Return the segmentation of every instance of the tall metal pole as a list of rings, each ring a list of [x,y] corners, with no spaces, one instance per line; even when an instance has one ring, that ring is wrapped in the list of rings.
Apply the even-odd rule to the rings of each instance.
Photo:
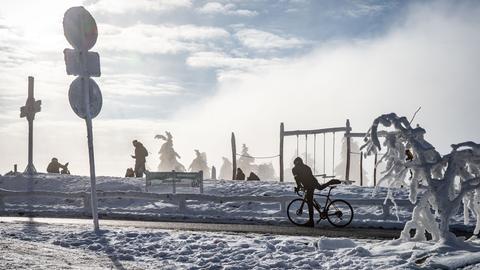
[[[28,141],[29,145],[28,152],[28,167],[30,170],[33,165],[33,119],[33,115],[28,117],[29,134]],[[33,101],[34,93],[34,78],[30,76],[28,78],[28,92],[29,90],[28,97],[28,102],[33,104],[34,100]],[[28,171],[29,174],[31,174],[31,171]]]
[[[90,170],[91,190],[91,198],[92,216],[94,225],[94,229],[98,234],[99,230],[98,211],[96,191],[96,182],[95,165],[94,158],[93,137],[92,122],[90,108],[90,96],[89,77],[85,76],[88,74],[87,65],[87,51],[82,51],[82,57],[84,76],[82,76],[83,87],[84,91],[85,103],[85,111],[86,115],[85,119],[87,128],[87,138],[88,142]]]
[[[280,150],[279,157],[279,167],[280,173],[279,171],[280,178],[280,182],[284,182],[284,124],[283,121],[280,125],[280,147],[279,152]]]
[[[65,61],[68,75],[76,75],[80,76],[70,85],[69,96],[70,105],[75,113],[81,118],[85,120],[87,131],[87,139],[89,155],[91,190],[91,209],[95,233],[99,233],[99,226],[97,204],[96,181],[93,140],[93,134],[92,119],[100,112],[102,101],[100,90],[93,81],[90,83],[90,76],[100,76],[100,66],[98,54],[88,52],[95,44],[98,35],[98,31],[95,20],[87,10],[83,7],[73,7],[66,10],[63,20],[64,35],[69,43],[73,46],[74,50],[64,49]],[[80,80],[80,86],[77,85]],[[90,63],[87,62],[92,59]]]

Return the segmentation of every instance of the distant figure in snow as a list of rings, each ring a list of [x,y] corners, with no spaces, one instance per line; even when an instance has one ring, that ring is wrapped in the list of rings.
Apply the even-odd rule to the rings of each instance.
[[[253,172],[251,172],[249,176],[247,178],[248,181],[257,181],[261,179]]]
[[[144,147],[142,143],[136,140],[133,140],[132,143],[135,148],[135,155],[130,156],[135,159],[135,166],[134,173],[135,171],[135,176],[140,178],[143,177],[143,173],[145,172],[145,168],[146,158],[148,156],[148,152],[146,148]]]
[[[223,163],[220,169],[219,179],[230,179],[234,180],[235,179],[235,175],[232,175],[233,166],[229,159],[225,157],[222,157]]]
[[[235,178],[235,180],[245,180],[245,174],[243,172],[241,168],[237,168],[237,172]]]
[[[319,184],[317,180],[314,176],[310,167],[303,163],[303,161],[300,157],[296,157],[294,161],[294,166],[292,170],[297,186],[294,191],[298,191],[299,188],[303,188],[305,191],[305,199],[308,203],[309,217],[309,221],[304,226],[310,227],[314,227],[314,222],[313,217],[314,213],[313,204],[313,198],[315,189],[323,190],[325,188],[330,185],[338,184],[342,183],[338,180],[334,178],[325,184]]]
[[[174,150],[173,145],[173,137],[170,132],[165,132],[166,136],[162,135],[156,135],[154,139],[161,139],[166,141],[163,143],[158,153],[160,154],[160,163],[158,166],[158,171],[166,171],[170,172],[170,171],[174,170],[178,172],[185,172],[186,170],[184,166],[177,160],[181,158],[178,153]]]
[[[67,165],[68,167],[68,163],[67,163],[64,165],[58,162],[58,159],[54,157],[48,165],[47,168],[47,172],[50,173],[60,173],[60,169],[62,168],[62,169],[66,168]],[[68,171],[68,168],[67,169]]]
[[[125,177],[135,177],[135,174],[133,168],[129,168],[126,170]]]
[[[192,172],[196,172],[203,171],[203,174],[205,179],[209,179],[210,177],[210,170],[207,164],[207,160],[206,153],[204,152],[202,153],[198,150],[194,150],[196,155],[195,159],[194,159],[188,169]]]

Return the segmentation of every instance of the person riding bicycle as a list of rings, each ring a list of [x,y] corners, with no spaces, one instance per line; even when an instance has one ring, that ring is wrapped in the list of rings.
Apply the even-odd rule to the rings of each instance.
[[[313,217],[314,213],[313,204],[313,198],[315,189],[322,190],[330,185],[340,184],[341,182],[335,178],[331,180],[325,184],[320,184],[317,180],[313,174],[311,169],[308,165],[304,164],[302,159],[298,156],[294,161],[294,166],[292,170],[297,186],[295,189],[295,193],[302,187],[305,191],[305,200],[307,201],[309,213],[309,221],[304,226],[310,227],[314,227],[314,221]]]

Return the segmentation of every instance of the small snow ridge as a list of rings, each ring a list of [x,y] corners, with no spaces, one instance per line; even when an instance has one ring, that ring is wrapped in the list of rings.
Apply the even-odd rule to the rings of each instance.
[[[354,248],[358,246],[350,239],[334,238],[328,238],[322,237],[318,242],[318,248],[321,250],[334,250],[344,248]]]

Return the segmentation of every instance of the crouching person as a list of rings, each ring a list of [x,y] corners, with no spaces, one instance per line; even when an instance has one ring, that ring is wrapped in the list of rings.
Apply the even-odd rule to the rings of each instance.
[[[50,173],[60,173],[60,169],[62,169],[62,173],[66,172],[67,170],[69,175],[68,166],[68,162],[64,165],[58,162],[58,159],[54,157],[51,161],[47,167],[47,172]]]

